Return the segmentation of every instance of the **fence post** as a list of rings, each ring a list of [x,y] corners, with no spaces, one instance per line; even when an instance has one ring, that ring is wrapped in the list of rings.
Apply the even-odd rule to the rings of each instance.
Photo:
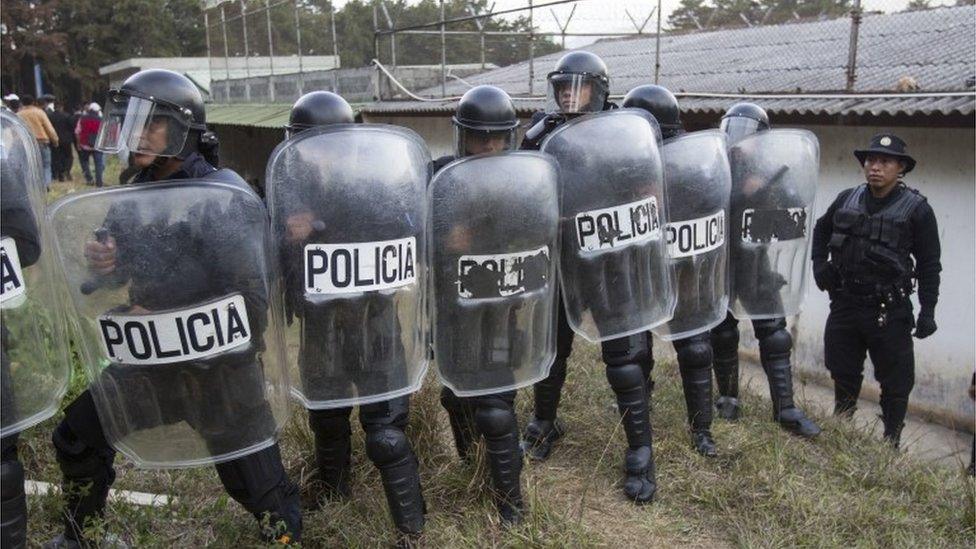
[[[661,18],[662,4],[661,0],[658,0],[657,11],[656,45],[655,48],[655,73],[654,80],[656,86],[659,82],[660,66],[661,31]]]
[[[849,50],[848,60],[846,70],[846,92],[853,92],[856,78],[856,57],[857,53],[859,29],[862,15],[861,12],[861,4],[860,0],[854,0],[853,6],[851,12],[851,24]]]

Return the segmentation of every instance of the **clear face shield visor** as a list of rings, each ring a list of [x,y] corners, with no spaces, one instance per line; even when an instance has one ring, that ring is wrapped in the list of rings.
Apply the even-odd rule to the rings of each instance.
[[[720,124],[720,128],[727,136],[727,143],[731,145],[742,139],[759,131],[759,122],[751,118],[740,116],[723,118]]]
[[[191,127],[190,115],[172,106],[122,94],[114,94],[110,99],[95,144],[96,149],[106,153],[117,154],[124,150],[135,153],[166,157],[176,156],[182,151]]]
[[[568,114],[595,112],[602,111],[606,102],[608,92],[604,84],[597,78],[589,75],[565,73],[567,74],[551,74],[548,79],[547,100],[546,111]]]
[[[514,150],[516,129],[514,128],[502,130],[476,130],[455,125],[455,156],[459,158],[481,154],[493,153],[510,150]]]

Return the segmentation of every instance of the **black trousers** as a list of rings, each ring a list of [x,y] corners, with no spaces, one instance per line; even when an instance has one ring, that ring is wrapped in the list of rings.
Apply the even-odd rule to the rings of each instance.
[[[886,324],[879,328],[877,307],[856,304],[844,299],[843,294],[831,294],[830,313],[826,322],[824,339],[825,349],[825,364],[838,388],[851,392],[856,397],[861,387],[865,357],[869,355],[874,366],[874,377],[880,383],[882,407],[888,402],[902,401],[906,402],[914,385],[914,361],[912,331],[914,324],[911,303],[907,301],[890,311]]]

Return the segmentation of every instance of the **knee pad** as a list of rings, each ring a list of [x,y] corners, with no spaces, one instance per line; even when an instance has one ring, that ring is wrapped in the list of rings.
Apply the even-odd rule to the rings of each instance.
[[[629,364],[612,365],[608,364],[606,370],[606,375],[611,388],[617,393],[628,391],[639,388],[643,388],[644,384],[643,372],[639,365],[635,363],[627,363]]]
[[[641,364],[652,360],[646,333],[640,333],[602,342],[601,347],[603,361],[608,367],[619,366],[630,364]]]
[[[711,331],[711,342],[715,355],[723,356],[734,353],[737,353],[739,344],[739,332],[737,323],[726,323],[724,322]]]
[[[761,357],[776,358],[784,355],[788,356],[792,349],[792,338],[790,334],[784,327],[780,328],[756,333],[759,341]]]
[[[308,410],[309,417],[308,420],[310,428],[314,435],[329,438],[350,437],[351,433],[350,418],[351,408],[339,408],[335,409],[315,410]]]
[[[365,447],[368,458],[379,468],[394,464],[411,455],[412,451],[408,440],[403,430],[398,427],[389,425],[371,427],[367,432]]]
[[[76,436],[66,421],[62,421],[53,432],[52,441],[55,448],[57,460],[64,476],[69,479],[96,479],[110,484],[114,481],[115,475],[113,465],[115,452],[111,448],[105,449],[92,448]]]
[[[475,412],[475,420],[479,430],[487,438],[497,438],[511,433],[516,435],[516,421],[514,410],[509,407],[491,407],[479,405]]]
[[[785,318],[781,318],[761,319],[757,319],[752,321],[754,331],[756,339],[761,341],[779,331],[785,331],[787,324]]]
[[[11,460],[0,463],[0,493],[2,493],[2,500],[5,501],[21,498],[24,494],[24,483],[25,479],[23,466],[19,460]]]
[[[700,338],[696,337],[691,339],[678,342],[675,342],[675,346],[679,368],[683,370],[697,370],[710,368],[713,360],[713,350],[710,341],[706,338]]]

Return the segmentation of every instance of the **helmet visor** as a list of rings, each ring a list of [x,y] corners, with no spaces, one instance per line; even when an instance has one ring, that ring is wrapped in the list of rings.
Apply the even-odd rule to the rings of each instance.
[[[594,112],[602,111],[607,98],[606,86],[598,78],[583,74],[551,74],[548,79],[547,102],[547,112],[556,112],[568,114]]]
[[[170,106],[145,99],[116,93],[110,99],[94,146],[100,151],[108,153],[119,153],[123,148],[131,152],[165,157],[176,156],[182,151],[190,129],[190,124],[187,115]]]
[[[759,131],[759,122],[751,118],[740,116],[732,116],[721,119],[720,129],[727,134],[727,143],[730,145],[742,139]]]
[[[480,154],[493,153],[515,149],[515,128],[504,130],[496,130],[490,131],[470,129],[455,125],[455,156],[459,158]]]

